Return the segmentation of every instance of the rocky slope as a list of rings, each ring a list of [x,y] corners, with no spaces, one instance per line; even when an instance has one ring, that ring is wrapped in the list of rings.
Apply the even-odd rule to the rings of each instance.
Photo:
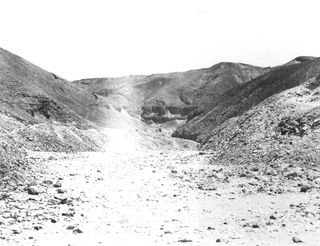
[[[87,117],[90,111],[88,106],[95,101],[92,95],[87,93],[81,92],[67,81],[54,74],[48,72],[9,52],[0,48],[0,127],[1,145],[0,150],[1,172],[1,177],[7,177],[9,181],[11,176],[18,176],[30,167],[26,158],[27,150],[62,151],[91,150],[97,150],[103,141],[98,135],[97,131],[87,131],[96,127],[95,123],[89,121],[91,117]]]
[[[30,166],[29,161],[26,157],[29,151],[45,151],[66,152],[103,150],[112,146],[114,142],[129,140],[135,144],[135,148],[151,148],[161,146],[170,146],[170,148],[177,148],[194,145],[181,141],[170,140],[155,127],[146,127],[138,120],[130,116],[123,111],[118,111],[108,104],[104,98],[82,90],[55,74],[48,72],[17,56],[0,48],[0,166],[0,176],[10,180],[17,180],[19,175],[25,173]],[[114,133],[112,129],[124,129],[128,132],[136,132],[129,137],[122,133],[120,139],[118,132]]]
[[[297,63],[298,58],[288,64],[280,66],[261,76],[227,92],[216,100],[213,104],[206,108],[204,114],[196,117],[178,129],[172,136],[193,139],[199,141],[202,149],[214,151],[216,160],[224,163],[262,165],[274,165],[275,171],[283,173],[287,165],[298,165],[302,168],[312,166],[319,162],[320,155],[318,145],[320,138],[319,132],[320,110],[320,59],[310,58]]]
[[[244,64],[228,63],[220,63],[210,68],[165,74],[155,74],[147,76],[130,76],[119,78],[86,79],[72,82],[79,87],[91,93],[102,96],[112,105],[117,108],[123,108],[127,110],[132,114],[140,114],[145,121],[160,123],[171,120],[185,120],[190,112],[197,108],[204,102],[210,101],[232,88],[246,81],[259,76],[269,70],[268,68],[262,68]]]

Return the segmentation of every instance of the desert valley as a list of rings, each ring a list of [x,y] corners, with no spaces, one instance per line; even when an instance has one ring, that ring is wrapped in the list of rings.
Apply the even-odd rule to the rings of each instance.
[[[301,56],[276,67],[259,67],[242,63],[222,62],[207,68],[162,74],[134,75],[117,78],[90,78],[74,81],[69,81],[52,72],[47,71],[4,49],[0,50],[0,245],[202,245],[320,245],[320,57]]]

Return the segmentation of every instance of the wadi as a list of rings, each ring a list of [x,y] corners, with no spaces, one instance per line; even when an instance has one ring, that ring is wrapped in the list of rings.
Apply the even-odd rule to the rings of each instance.
[[[301,56],[276,67],[260,67],[243,63],[222,62],[207,68],[162,74],[136,75],[114,78],[86,78],[75,81],[69,81],[52,72],[47,71],[4,49],[0,50],[0,245],[219,245],[320,245],[320,57]]]

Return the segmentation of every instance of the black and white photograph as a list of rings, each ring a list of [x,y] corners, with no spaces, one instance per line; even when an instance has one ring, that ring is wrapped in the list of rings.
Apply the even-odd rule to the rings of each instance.
[[[63,0],[0,0],[0,246],[212,246],[216,245],[245,246],[284,246],[297,245],[320,246],[320,2],[315,0]]]

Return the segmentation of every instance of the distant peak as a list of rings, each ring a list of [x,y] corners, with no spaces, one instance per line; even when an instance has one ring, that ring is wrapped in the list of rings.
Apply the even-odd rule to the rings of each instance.
[[[293,61],[296,61],[302,63],[302,62],[311,61],[317,59],[317,57],[309,56],[298,56],[300,57],[296,57]]]
[[[284,64],[285,65],[289,65],[301,63],[315,60],[316,58],[317,60],[317,57],[309,56],[301,56],[297,57],[289,62]]]

